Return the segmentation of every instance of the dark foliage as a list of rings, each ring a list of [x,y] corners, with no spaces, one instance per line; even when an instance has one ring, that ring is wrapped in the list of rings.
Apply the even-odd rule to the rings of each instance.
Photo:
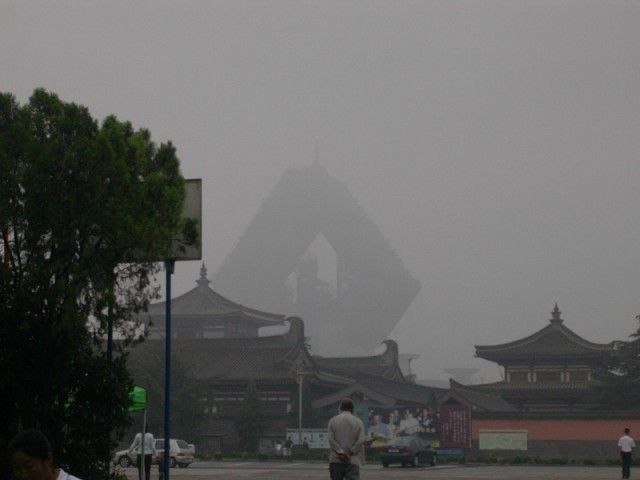
[[[171,437],[183,439],[192,444],[199,433],[198,429],[205,417],[204,412],[203,389],[200,382],[194,380],[189,366],[181,360],[179,351],[172,352],[171,379]],[[136,384],[147,390],[147,401],[148,405],[147,416],[149,427],[156,437],[163,437],[164,413],[165,400],[164,399],[165,372],[164,356],[159,356],[146,357],[144,364],[136,365],[129,365],[129,369],[132,373]],[[141,424],[134,426],[133,431],[139,431]]]
[[[126,371],[124,357],[111,362],[104,356],[103,341],[109,317],[117,333],[130,341],[140,326],[130,323],[131,314],[145,307],[156,292],[149,282],[158,266],[148,262],[125,263],[132,260],[162,258],[181,226],[180,214],[185,189],[174,147],[169,143],[155,146],[147,130],[134,130],[130,124],[111,116],[99,124],[83,106],[61,101],[56,95],[41,89],[35,91],[27,104],[20,106],[11,94],[0,94],[0,373],[0,446],[23,428],[41,428],[51,439],[56,460],[82,478],[105,479],[114,435],[128,423],[128,394],[132,384]]]
[[[639,326],[635,333],[630,335],[628,341],[619,341],[614,344],[614,351],[608,362],[601,365],[597,375],[598,380],[603,382],[599,388],[602,407],[611,410],[637,410],[640,404],[640,316],[636,316]]]

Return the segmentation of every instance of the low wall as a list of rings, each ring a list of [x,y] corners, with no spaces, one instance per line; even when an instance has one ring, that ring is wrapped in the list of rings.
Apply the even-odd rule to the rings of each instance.
[[[632,434],[637,431],[640,436],[640,419],[620,419],[472,419],[472,448],[467,452],[467,456],[472,459],[481,457],[490,458],[506,458],[523,457],[547,459],[563,459],[581,462],[585,460],[614,460],[618,458],[617,442],[625,427],[631,428]],[[526,432],[526,449],[479,449],[480,431],[501,431]]]
[[[543,460],[559,459],[581,463],[592,460],[596,462],[608,460],[616,460],[620,458],[617,449],[617,441],[561,441],[547,440],[543,441],[529,441],[526,450],[479,450],[477,441],[473,441],[473,447],[467,450],[466,455],[468,460],[495,458],[512,460],[516,457],[533,459],[537,457]]]
[[[478,440],[480,429],[513,430],[528,430],[528,441],[539,440],[566,440],[570,441],[579,440],[590,441],[597,440],[617,442],[618,438],[622,435],[625,427],[631,428],[632,432],[640,433],[640,419],[626,419],[619,419],[522,419],[472,419],[472,439]]]

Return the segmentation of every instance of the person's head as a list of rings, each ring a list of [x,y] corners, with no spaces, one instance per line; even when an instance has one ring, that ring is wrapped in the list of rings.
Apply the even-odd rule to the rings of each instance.
[[[343,398],[340,403],[340,410],[343,411],[348,411],[352,413],[353,413],[354,406],[353,401],[349,398]]]
[[[627,436],[630,432],[630,429],[629,428],[625,428],[624,431],[624,432]]]
[[[51,444],[45,435],[38,430],[25,430],[17,434],[10,443],[7,450],[14,476],[20,480],[50,480],[54,479],[56,475],[53,465],[53,458]]]

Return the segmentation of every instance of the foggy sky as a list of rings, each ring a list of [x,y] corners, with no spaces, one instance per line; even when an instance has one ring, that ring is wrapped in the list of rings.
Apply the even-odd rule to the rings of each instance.
[[[287,1],[11,2],[0,0],[0,90],[14,93],[22,103],[40,85],[59,94],[65,100],[84,104],[100,119],[111,113],[151,130],[154,140],[175,142],[185,177],[204,179],[204,259],[211,277],[287,168],[312,164],[317,143],[320,164],[347,185],[423,288],[392,334],[404,352],[422,355],[413,365],[420,378],[445,378],[444,367],[479,367],[485,380],[497,379],[498,369],[474,356],[473,344],[493,344],[514,340],[544,327],[557,300],[567,326],[590,341],[603,342],[625,338],[636,329],[634,316],[640,312],[640,93],[640,1],[459,1],[319,2]],[[176,295],[194,287],[200,262],[178,263],[172,288]]]

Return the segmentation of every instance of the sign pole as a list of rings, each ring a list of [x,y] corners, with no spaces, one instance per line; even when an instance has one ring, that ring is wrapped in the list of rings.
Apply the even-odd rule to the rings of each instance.
[[[164,395],[165,399],[164,412],[164,454],[163,458],[164,480],[170,480],[170,410],[171,388],[171,276],[174,271],[175,263],[174,259],[165,261],[166,279],[165,324],[165,388]]]

